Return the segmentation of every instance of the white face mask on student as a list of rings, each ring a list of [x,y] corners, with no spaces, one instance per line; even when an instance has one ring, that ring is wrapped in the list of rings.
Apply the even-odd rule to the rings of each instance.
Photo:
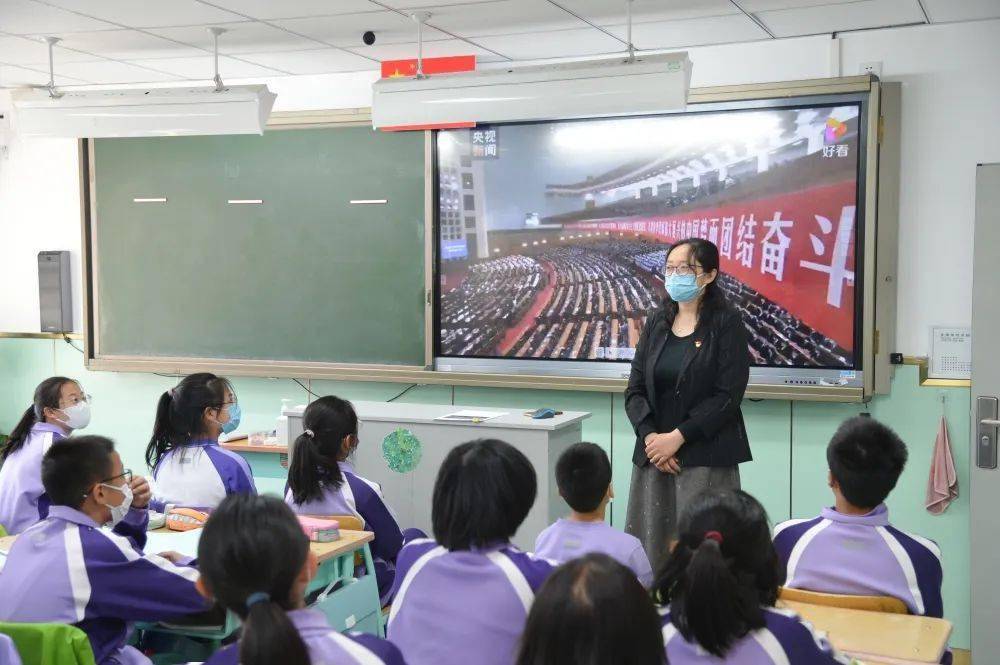
[[[120,486],[115,486],[102,483],[101,486],[116,490],[122,494],[124,498],[119,506],[115,506],[104,504],[111,510],[111,521],[106,525],[113,528],[121,522],[129,512],[134,498],[131,486],[127,482]]]
[[[65,420],[60,419],[60,422],[69,429],[74,430],[78,430],[86,428],[90,424],[91,416],[91,408],[88,401],[82,401],[72,406],[61,409],[62,413],[66,416]]]

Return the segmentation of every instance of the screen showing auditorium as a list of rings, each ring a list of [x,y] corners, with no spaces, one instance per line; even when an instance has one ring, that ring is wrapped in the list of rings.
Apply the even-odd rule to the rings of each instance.
[[[743,315],[753,364],[758,368],[816,368],[826,385],[848,385],[859,368],[861,292],[854,261],[861,253],[859,226],[865,144],[862,100],[825,100],[779,106],[761,102],[657,116],[493,125],[436,132],[437,260],[436,355],[444,369],[478,366],[474,361],[505,359],[526,368],[537,362],[623,366],[631,360],[646,319],[663,301],[665,255],[672,243],[689,238],[706,239],[717,245],[720,257],[719,289]]]

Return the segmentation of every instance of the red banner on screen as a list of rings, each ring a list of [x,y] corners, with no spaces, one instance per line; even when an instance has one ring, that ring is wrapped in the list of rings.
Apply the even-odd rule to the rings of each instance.
[[[689,237],[709,239],[719,247],[722,271],[735,277],[785,308],[804,322],[834,340],[844,349],[853,350],[855,271],[854,241],[856,230],[856,182],[849,181],[761,199],[696,210],[681,215],[606,219],[572,224],[575,229],[596,229],[609,232],[629,232],[670,242]]]

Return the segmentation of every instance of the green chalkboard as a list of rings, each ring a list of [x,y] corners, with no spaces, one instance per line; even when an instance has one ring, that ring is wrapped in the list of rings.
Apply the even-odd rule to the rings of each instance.
[[[272,130],[261,136],[232,136],[101,139],[94,140],[94,227],[93,269],[95,273],[98,353],[102,357],[129,356],[424,365],[424,135],[418,132],[378,133],[367,127]],[[386,205],[356,205],[349,201],[388,199]],[[263,204],[231,204],[229,199],[261,199]],[[137,203],[133,199],[166,197],[166,203]]]

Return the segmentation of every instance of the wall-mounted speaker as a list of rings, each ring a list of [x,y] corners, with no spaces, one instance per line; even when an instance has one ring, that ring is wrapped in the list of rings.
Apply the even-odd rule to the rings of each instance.
[[[38,253],[39,298],[40,304],[40,323],[42,332],[55,332],[64,333],[73,331],[70,259],[70,251],[43,251]]]

